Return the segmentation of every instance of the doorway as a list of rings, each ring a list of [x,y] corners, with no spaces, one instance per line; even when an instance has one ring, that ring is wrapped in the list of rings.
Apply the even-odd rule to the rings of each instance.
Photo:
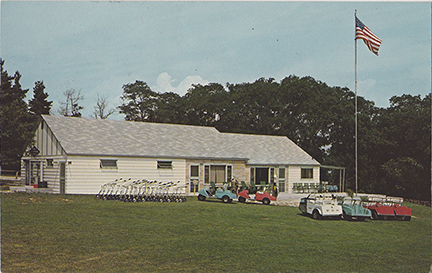
[[[41,161],[37,161],[31,160],[25,162],[26,172],[26,185],[37,185],[42,181],[43,177],[43,167],[42,169],[43,164]]]
[[[61,162],[60,165],[60,194],[65,194],[65,186],[66,170],[66,164],[65,162]]]
[[[255,168],[255,176],[256,180],[255,183],[257,184],[261,184],[263,181],[266,186],[269,182],[269,168]]]

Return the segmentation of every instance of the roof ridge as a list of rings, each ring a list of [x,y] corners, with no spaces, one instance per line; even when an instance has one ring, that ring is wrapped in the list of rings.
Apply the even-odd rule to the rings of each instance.
[[[52,117],[56,118],[73,119],[80,119],[85,121],[104,122],[122,122],[126,123],[143,124],[152,124],[156,126],[182,126],[186,127],[203,128],[208,128],[213,129],[220,133],[222,133],[213,126],[202,125],[184,124],[168,123],[149,121],[135,121],[123,120],[101,119],[97,119],[89,117],[74,117],[70,116],[52,115],[44,115],[46,114],[42,115],[43,118],[48,117],[48,118]]]

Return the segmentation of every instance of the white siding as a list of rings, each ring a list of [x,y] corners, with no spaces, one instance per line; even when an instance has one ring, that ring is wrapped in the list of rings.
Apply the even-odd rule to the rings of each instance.
[[[319,183],[320,181],[320,167],[318,166],[287,166],[287,192],[292,193],[293,191],[293,183]],[[313,178],[309,179],[302,179],[301,176],[301,169],[304,168],[313,168]]]
[[[157,160],[172,160],[170,159],[142,158],[110,157],[110,159],[117,159],[117,169],[100,169],[100,159],[108,159],[107,157],[79,156],[68,156],[66,164],[66,193],[71,194],[97,194],[103,184],[113,181],[118,178],[137,180],[141,179],[154,180],[165,182],[171,181],[175,182],[180,181],[184,187],[186,176],[186,161],[181,159],[172,159],[173,169],[157,169]]]
[[[43,181],[46,181],[48,185],[47,186],[53,190],[53,193],[59,193],[60,191],[60,183],[59,185],[60,177],[60,169],[59,164],[54,164],[54,166],[52,167],[46,167],[46,162],[45,164],[43,174]]]
[[[45,121],[42,121],[39,125],[38,129],[36,130],[35,137],[35,145],[38,149],[40,152],[39,156],[44,156],[49,155],[53,156],[58,155],[64,155],[65,153],[63,149],[58,141],[55,137],[51,130],[47,125]]]

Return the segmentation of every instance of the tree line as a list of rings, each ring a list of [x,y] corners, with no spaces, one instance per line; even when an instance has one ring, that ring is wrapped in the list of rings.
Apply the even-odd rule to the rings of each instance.
[[[311,77],[299,77],[291,75],[278,82],[271,78],[261,78],[251,83],[227,84],[212,83],[205,85],[193,85],[183,97],[173,92],[162,93],[154,92],[143,80],[123,85],[122,104],[116,108],[125,116],[125,120],[134,121],[212,126],[223,132],[275,135],[286,136],[302,148],[323,165],[347,167],[347,188],[354,189],[354,125],[354,106],[355,94],[346,87],[332,87]],[[422,97],[410,95],[394,96],[390,99],[390,106],[386,108],[376,107],[373,101],[358,96],[358,192],[379,193],[400,196],[411,199],[430,200],[431,128],[431,94]],[[1,134],[2,147],[17,147],[2,150],[2,168],[19,168],[20,158],[33,139],[33,134],[38,122],[38,116],[49,113],[51,105],[47,100],[48,94],[43,92],[43,82],[36,82],[34,89],[34,98],[27,103],[23,100],[28,90],[22,90],[19,84],[20,75],[17,71],[14,76],[8,76],[2,64],[2,80],[0,101],[1,105],[0,115],[2,127]],[[76,109],[63,115],[81,116],[79,103],[80,93],[72,92],[69,109]],[[96,110],[94,118],[106,118],[115,110],[107,108],[106,100],[98,100],[96,107],[102,107],[102,114],[98,116]],[[322,171],[321,180],[339,181],[339,173]]]

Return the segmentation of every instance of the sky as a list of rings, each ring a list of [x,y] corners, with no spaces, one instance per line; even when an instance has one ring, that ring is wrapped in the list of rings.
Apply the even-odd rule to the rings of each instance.
[[[331,86],[347,87],[355,91],[355,28],[354,13],[376,35],[383,40],[378,55],[374,55],[361,40],[357,41],[357,55],[358,95],[375,102],[376,106],[388,107],[391,96],[407,94],[423,96],[431,92],[431,4],[427,2],[250,2],[209,2],[205,1],[181,2],[52,1],[47,2],[1,1],[1,57],[5,62],[4,68],[10,75],[18,70],[22,76],[20,82],[23,88],[29,89],[27,99],[31,99],[35,81],[43,81],[53,105],[52,113],[58,115],[59,104],[66,97],[62,94],[69,89],[80,91],[84,98],[81,102],[83,117],[91,117],[98,97],[106,97],[109,109],[121,105],[122,86],[139,80],[147,83],[154,92],[175,92],[183,96],[192,84],[231,83],[253,82],[262,77],[279,81],[291,75],[312,77]],[[116,113],[111,119],[124,119],[123,115]]]

